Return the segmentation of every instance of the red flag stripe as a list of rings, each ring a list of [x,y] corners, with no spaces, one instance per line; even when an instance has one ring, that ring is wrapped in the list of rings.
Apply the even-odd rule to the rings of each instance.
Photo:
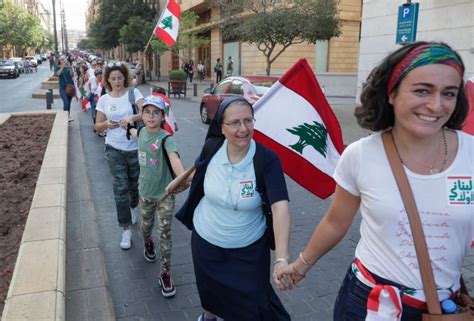
[[[323,199],[325,199],[333,193],[335,189],[335,181],[329,176],[315,167],[313,164],[296,154],[297,153],[288,152],[287,148],[265,135],[254,129],[254,139],[276,153],[279,157],[282,163],[282,166],[286,174],[288,175],[300,185],[314,194]]]
[[[155,35],[161,39],[167,46],[171,46],[176,42],[167,32],[160,28],[156,28],[155,33]]]
[[[320,116],[337,151],[342,155],[343,149],[343,141],[339,134],[341,133],[341,129],[336,117],[328,103],[312,70],[306,60],[307,59],[301,59],[280,78],[279,82],[286,87],[290,89],[307,100],[317,111]],[[301,78],[302,73],[305,77],[305,79]]]
[[[178,19],[180,19],[180,14],[181,10],[179,5],[174,1],[176,0],[170,0],[167,6],[167,9]]]

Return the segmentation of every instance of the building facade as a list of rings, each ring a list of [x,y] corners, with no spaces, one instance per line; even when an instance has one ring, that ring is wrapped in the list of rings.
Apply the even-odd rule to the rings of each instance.
[[[412,3],[419,2],[418,26],[416,40],[433,41],[441,41],[447,43],[459,52],[466,66],[466,80],[474,75],[474,0],[453,0],[449,1],[429,0],[412,1]],[[369,73],[388,53],[400,47],[395,43],[398,13],[398,7],[407,1],[379,0],[363,0],[362,24],[357,86],[357,93],[360,94],[361,88]]]
[[[322,41],[315,44],[300,44],[291,46],[272,64],[271,75],[281,75],[295,63],[299,58],[306,58],[316,73],[346,73],[354,75],[357,72],[362,0],[340,0],[338,4],[339,14],[342,21],[341,35],[328,41]],[[194,50],[191,58],[196,62],[201,61],[205,64],[208,78],[213,76],[213,66],[219,57],[223,62],[227,56],[232,56],[234,63],[234,74],[265,74],[266,64],[266,58],[255,46],[238,41],[223,41],[221,32],[218,23],[221,15],[218,7],[212,5],[210,0],[181,0],[181,11],[191,10],[199,15],[199,24],[208,26],[201,35],[210,38],[210,43]],[[166,69],[175,69],[179,66],[179,62],[171,58],[168,65],[162,63],[161,68],[164,74]]]

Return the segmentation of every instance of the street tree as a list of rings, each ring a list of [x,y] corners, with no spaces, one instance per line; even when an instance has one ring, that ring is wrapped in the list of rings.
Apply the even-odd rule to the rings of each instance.
[[[126,49],[131,57],[132,53],[144,50],[152,31],[154,26],[153,22],[144,21],[141,17],[137,16],[133,16],[128,19],[127,24],[122,27],[119,32],[119,42],[126,45]]]
[[[97,18],[92,24],[88,34],[89,38],[91,38],[99,49],[107,50],[117,47],[120,43],[120,29],[127,24],[130,17],[137,16],[141,18],[143,22],[149,22],[153,21],[156,15],[156,11],[141,0],[103,0],[100,4]]]
[[[9,1],[6,1],[0,11],[0,43],[2,46],[9,45],[15,46],[17,55],[23,55],[27,48],[40,48],[42,45],[44,32],[41,27],[39,19],[29,14],[22,8]]]
[[[341,22],[338,13],[337,0],[294,0],[290,1],[276,0],[242,0],[238,1],[218,0],[213,0],[213,4],[219,5],[223,16],[221,27],[224,40],[237,40],[251,44],[255,44],[257,48],[266,58],[266,74],[270,75],[272,63],[289,47],[296,44],[305,43],[315,44],[317,41],[326,40],[340,35],[340,26]]]

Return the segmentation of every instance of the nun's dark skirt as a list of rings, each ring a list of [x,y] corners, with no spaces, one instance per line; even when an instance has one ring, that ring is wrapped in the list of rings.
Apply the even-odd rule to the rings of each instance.
[[[225,249],[211,244],[199,236],[197,232],[193,230],[192,237],[192,252],[197,285],[202,307],[206,310],[222,318],[226,321],[286,321],[291,319],[279,299],[270,283],[270,252],[266,234],[260,239],[247,247],[235,249]]]

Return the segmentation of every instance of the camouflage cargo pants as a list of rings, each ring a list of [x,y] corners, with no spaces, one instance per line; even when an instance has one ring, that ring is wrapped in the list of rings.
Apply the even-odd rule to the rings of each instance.
[[[170,263],[172,247],[172,237],[171,228],[175,203],[175,195],[170,195],[159,204],[157,199],[140,197],[141,216],[141,229],[144,240],[151,237],[155,219],[155,214],[158,213],[158,221],[157,232],[159,240],[159,246],[161,271],[170,271]]]
[[[138,155],[136,150],[132,151],[125,151],[119,150],[107,145],[105,151],[107,160],[112,178],[113,184],[113,188],[119,225],[125,227],[131,225],[131,215],[130,208],[134,208],[138,206],[138,184],[139,170]]]

